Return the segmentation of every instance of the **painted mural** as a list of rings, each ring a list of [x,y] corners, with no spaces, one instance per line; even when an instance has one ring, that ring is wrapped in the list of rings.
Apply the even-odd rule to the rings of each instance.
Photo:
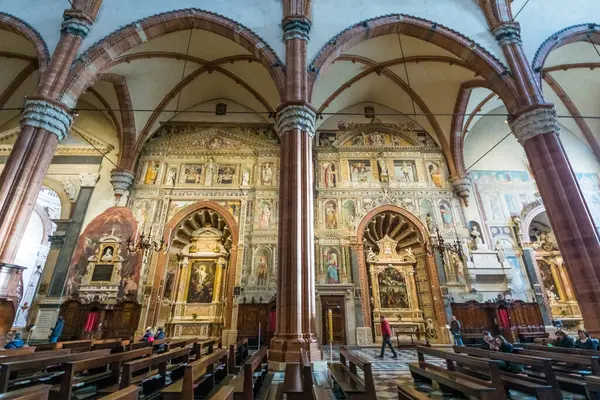
[[[414,160],[394,160],[394,170],[395,180],[399,182],[411,183],[419,181],[418,180],[416,169],[416,165]]]
[[[380,296],[381,307],[384,309],[393,308],[409,308],[408,293],[405,278],[399,271],[393,268],[387,268],[380,273],[378,278],[379,282]]]
[[[65,294],[70,296],[77,292],[87,274],[92,279],[92,273],[101,273],[94,271],[90,272],[88,267],[91,261],[97,261],[107,263],[109,259],[114,260],[121,258],[118,274],[119,292],[119,297],[138,288],[140,275],[141,255],[137,253],[129,253],[125,247],[127,240],[136,236],[138,229],[138,222],[130,209],[123,207],[111,207],[91,221],[79,238],[76,249],[69,269]],[[119,254],[115,254],[116,245],[103,245],[106,237],[111,237],[118,245]]]
[[[187,303],[211,303],[213,296],[215,271],[217,264],[216,260],[198,260],[193,263],[191,270],[187,298]]]
[[[340,275],[339,266],[340,254],[339,249],[333,248],[325,248],[324,251],[323,260],[326,272],[326,283],[331,284],[336,284],[340,283]]]

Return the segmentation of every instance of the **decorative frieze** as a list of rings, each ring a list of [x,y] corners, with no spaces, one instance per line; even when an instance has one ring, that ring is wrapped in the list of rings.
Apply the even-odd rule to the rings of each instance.
[[[59,141],[63,140],[68,134],[73,122],[73,118],[66,107],[62,107],[49,101],[42,99],[29,99],[25,101],[24,110],[21,117],[21,127],[30,126],[43,129],[57,136]]]
[[[558,133],[560,129],[555,109],[553,105],[545,105],[522,113],[512,120],[509,123],[513,133],[522,145],[528,140],[541,134]]]
[[[494,36],[501,46],[513,44],[521,44],[520,28],[519,24],[515,23],[507,23],[501,25],[497,28],[493,30]]]
[[[289,105],[280,110],[277,114],[276,130],[280,136],[288,132],[296,129],[307,133],[313,138],[315,134],[315,130],[316,112],[306,105]]]

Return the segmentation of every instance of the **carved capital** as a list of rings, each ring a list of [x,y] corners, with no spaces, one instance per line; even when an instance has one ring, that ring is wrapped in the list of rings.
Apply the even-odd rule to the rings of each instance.
[[[65,235],[50,235],[49,234],[48,239],[50,242],[52,248],[60,248],[63,246],[65,238]]]
[[[63,17],[63,21],[61,25],[61,34],[65,35],[70,34],[84,38],[86,37],[90,29],[93,22],[92,18],[86,14],[78,10],[69,9],[64,12]]]
[[[532,109],[527,110],[512,119],[509,123],[513,133],[522,145],[528,140],[541,134],[558,133],[560,129],[557,118],[556,111],[553,105],[545,104]]]
[[[49,132],[56,135],[59,140],[63,140],[67,135],[73,122],[73,118],[67,108],[56,102],[46,99],[35,98],[25,100],[24,110],[21,117],[21,127],[31,126],[44,129]]]
[[[111,172],[111,176],[110,181],[113,187],[116,200],[120,199],[126,193],[133,183],[135,178],[135,174],[131,171],[124,169],[113,169]]]
[[[315,135],[315,128],[316,114],[314,110],[305,105],[288,105],[280,110],[277,114],[276,128],[280,137],[287,132],[297,129],[307,133],[312,137]]]
[[[283,40],[286,41],[296,39],[307,41],[309,40],[309,35],[311,27],[311,23],[308,19],[302,18],[294,18],[285,20],[282,25],[283,29]]]
[[[521,44],[520,27],[519,23],[505,23],[493,30],[494,36],[501,46],[513,44]]]
[[[80,181],[82,187],[95,187],[96,184],[101,174],[97,173],[80,173],[79,176]]]
[[[466,173],[461,175],[457,175],[450,178],[450,181],[456,194],[463,202],[466,207],[468,207],[469,198],[472,182],[470,177]]]

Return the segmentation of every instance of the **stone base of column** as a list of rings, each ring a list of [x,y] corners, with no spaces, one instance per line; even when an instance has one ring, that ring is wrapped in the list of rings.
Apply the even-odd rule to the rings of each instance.
[[[237,342],[237,338],[238,332],[237,330],[223,330],[222,333],[222,344],[223,348],[229,348],[229,345],[234,344]]]
[[[322,353],[316,340],[312,338],[284,337],[277,335],[270,341],[269,360],[269,370],[285,370],[285,363],[298,363],[300,358],[300,351],[303,347],[307,351],[311,362],[322,360]]]
[[[356,329],[357,345],[360,346],[366,346],[373,345],[373,340],[372,331],[371,327],[358,327]]]

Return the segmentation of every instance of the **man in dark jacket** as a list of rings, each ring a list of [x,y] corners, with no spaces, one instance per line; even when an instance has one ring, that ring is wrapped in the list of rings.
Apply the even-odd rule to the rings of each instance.
[[[383,338],[381,350],[380,358],[384,358],[384,354],[386,343],[391,350],[393,354],[392,358],[397,358],[397,354],[394,349],[391,342],[391,338],[392,334],[391,329],[389,323],[386,319],[382,314],[380,318],[381,326],[381,330]]]
[[[575,348],[575,340],[564,332],[565,331],[559,330],[556,333],[556,340],[554,344],[556,347],[571,348]]]
[[[455,315],[452,315],[451,319],[450,330],[454,340],[454,345],[459,346],[464,346],[462,339],[461,332],[461,325],[459,321],[457,319]]]
[[[483,340],[484,342],[481,347],[484,350],[492,351],[495,350],[495,340],[489,331],[484,331],[483,334]]]
[[[59,316],[55,325],[49,338],[51,343],[56,343],[59,339],[62,333],[64,326],[65,322],[62,316]]]

